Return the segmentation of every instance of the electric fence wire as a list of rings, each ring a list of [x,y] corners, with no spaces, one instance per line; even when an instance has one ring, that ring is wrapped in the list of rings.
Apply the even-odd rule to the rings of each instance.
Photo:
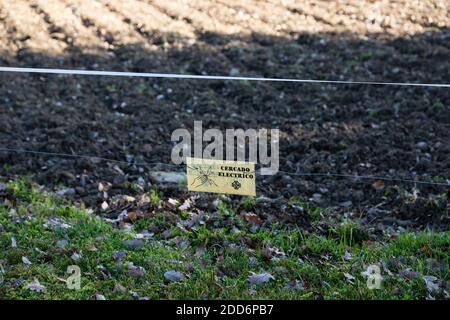
[[[450,84],[428,83],[400,82],[366,81],[340,80],[297,79],[293,78],[273,78],[257,77],[235,76],[201,75],[176,74],[172,73],[129,72],[115,71],[88,70],[72,69],[27,68],[22,67],[0,67],[0,72],[30,73],[51,74],[79,75],[102,76],[131,77],[158,78],[184,79],[203,80],[221,80],[244,81],[255,81],[278,82],[310,83],[321,84],[339,84],[362,85],[376,85],[399,86],[429,87],[450,88]]]
[[[180,168],[185,167],[181,164],[166,163],[158,162],[130,162],[122,160],[118,160],[97,156],[51,152],[20,149],[8,148],[0,148],[0,152],[9,153],[22,153],[53,157],[65,157],[82,159],[102,161],[127,165],[132,165],[146,167],[155,167],[159,166],[164,167]],[[415,184],[440,186],[444,186],[450,188],[450,180],[446,183],[440,182],[424,181],[391,177],[366,175],[357,175],[341,173],[315,173],[293,172],[282,170],[278,170],[277,173],[283,173],[291,176],[306,177],[326,177],[347,178],[369,180],[379,180],[393,182],[399,182]]]

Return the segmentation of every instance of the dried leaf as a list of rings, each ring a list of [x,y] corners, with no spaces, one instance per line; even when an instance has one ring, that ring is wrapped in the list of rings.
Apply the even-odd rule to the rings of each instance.
[[[245,213],[244,217],[247,222],[251,224],[254,224],[259,226],[262,225],[262,221],[259,217],[259,216],[253,213]]]
[[[129,220],[133,221],[137,220],[138,215],[137,212],[131,211],[127,213],[127,216]]]
[[[352,254],[350,252],[346,251],[345,252],[343,258],[344,260],[349,261],[352,259]]]
[[[28,284],[23,288],[28,289],[30,289],[29,290],[42,293],[46,292],[46,287],[40,284],[38,280],[36,278],[34,281]]]
[[[422,277],[425,283],[427,291],[431,294],[436,292],[439,291],[438,278],[434,276],[424,276]]]
[[[87,251],[94,252],[98,251],[97,250],[97,249],[94,244],[87,244],[89,245],[85,245],[87,246],[85,247]]]
[[[352,275],[348,273],[344,273],[345,278],[347,279],[349,283],[353,284],[355,279],[356,278]]]
[[[372,185],[376,190],[380,190],[384,189],[384,186],[385,184],[383,180],[375,180],[372,184]]]
[[[276,279],[271,274],[267,273],[263,273],[259,274],[251,274],[247,279],[250,284],[261,285],[266,283],[270,281]]]
[[[191,206],[191,200],[187,199],[188,200],[185,200],[183,204],[179,206],[179,210],[183,211],[188,210]]]

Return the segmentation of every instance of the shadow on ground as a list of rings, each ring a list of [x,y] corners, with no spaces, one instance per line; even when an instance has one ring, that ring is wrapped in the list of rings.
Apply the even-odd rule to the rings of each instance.
[[[0,77],[0,143],[1,147],[92,155],[134,162],[169,162],[172,144],[170,137],[173,130],[180,127],[193,128],[193,120],[202,120],[205,128],[279,128],[283,135],[280,143],[281,169],[288,171],[372,175],[445,182],[450,178],[450,91],[445,88],[349,85],[289,84],[237,81],[210,81],[41,75],[2,73]],[[65,37],[68,47],[63,56],[52,56],[30,50],[20,43],[28,39],[15,39],[13,29],[7,40],[11,49],[0,54],[0,64],[6,66],[91,69],[120,71],[151,72],[338,80],[441,83],[450,83],[450,29],[441,29],[404,38],[384,38],[380,34],[366,40],[352,34],[293,34],[287,38],[254,33],[249,36],[198,33],[196,42],[174,34],[145,34],[154,51],[141,44],[122,45],[110,37],[106,40],[111,45],[106,55],[85,54],[86,48],[76,47]],[[310,199],[318,206],[334,206],[339,214],[364,213],[366,220],[390,224],[400,221],[405,226],[433,224],[448,225],[448,188],[442,187],[314,177],[296,177],[281,174],[259,180],[259,196]],[[118,168],[114,163],[1,152],[0,157],[0,175],[5,179],[18,175],[31,175],[38,183],[50,186],[68,186],[76,188],[76,198],[96,207],[104,200],[98,188],[99,181],[111,183],[110,196],[127,193],[130,185],[139,184],[148,191],[155,182],[149,176],[150,171],[159,168],[144,168],[132,164]],[[165,196],[182,196],[185,192],[181,185],[158,186]]]

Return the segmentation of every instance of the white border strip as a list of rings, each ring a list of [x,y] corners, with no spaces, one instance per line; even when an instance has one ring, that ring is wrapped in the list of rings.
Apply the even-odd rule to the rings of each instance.
[[[66,69],[29,68],[13,67],[0,67],[0,72],[34,73],[51,74],[81,75],[100,76],[133,77],[156,78],[190,79],[201,80],[237,80],[256,81],[279,82],[311,83],[334,84],[369,85],[411,86],[420,87],[429,87],[450,88],[450,84],[422,83],[383,82],[366,81],[336,80],[294,79],[272,78],[255,77],[233,76],[194,75],[162,73],[147,73],[129,72],[107,71],[88,70]]]

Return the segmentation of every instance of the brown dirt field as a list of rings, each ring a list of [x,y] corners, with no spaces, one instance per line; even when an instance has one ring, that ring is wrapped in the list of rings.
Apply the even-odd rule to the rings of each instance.
[[[107,198],[131,193],[130,185],[139,184],[142,192],[150,190],[155,183],[149,173],[165,168],[137,166],[133,162],[170,162],[171,132],[180,127],[193,128],[193,120],[202,120],[204,128],[279,128],[282,133],[280,144],[280,169],[295,172],[359,174],[443,182],[450,181],[450,91],[444,88],[263,83],[254,82],[116,78],[0,73],[0,147],[98,156],[131,162],[127,165],[78,159],[0,152],[0,176],[5,180],[27,174],[50,189],[65,186],[76,189],[72,198],[98,209],[106,195],[98,191],[99,182],[110,185]],[[340,80],[440,83],[450,83],[450,6],[448,1],[367,1],[221,0],[208,1],[118,0],[83,1],[79,0],[0,0],[0,65],[6,66],[91,69],[102,70]],[[420,185],[325,177],[298,177],[281,174],[258,179],[258,195],[278,199],[253,208],[262,218],[269,212],[288,222],[302,224],[306,218],[286,201],[297,196],[315,206],[331,208],[331,217],[356,217],[367,223],[392,226],[449,228],[449,187]],[[177,185],[158,186],[165,196],[189,197],[184,187]],[[229,201],[240,202],[241,198],[231,197]]]

